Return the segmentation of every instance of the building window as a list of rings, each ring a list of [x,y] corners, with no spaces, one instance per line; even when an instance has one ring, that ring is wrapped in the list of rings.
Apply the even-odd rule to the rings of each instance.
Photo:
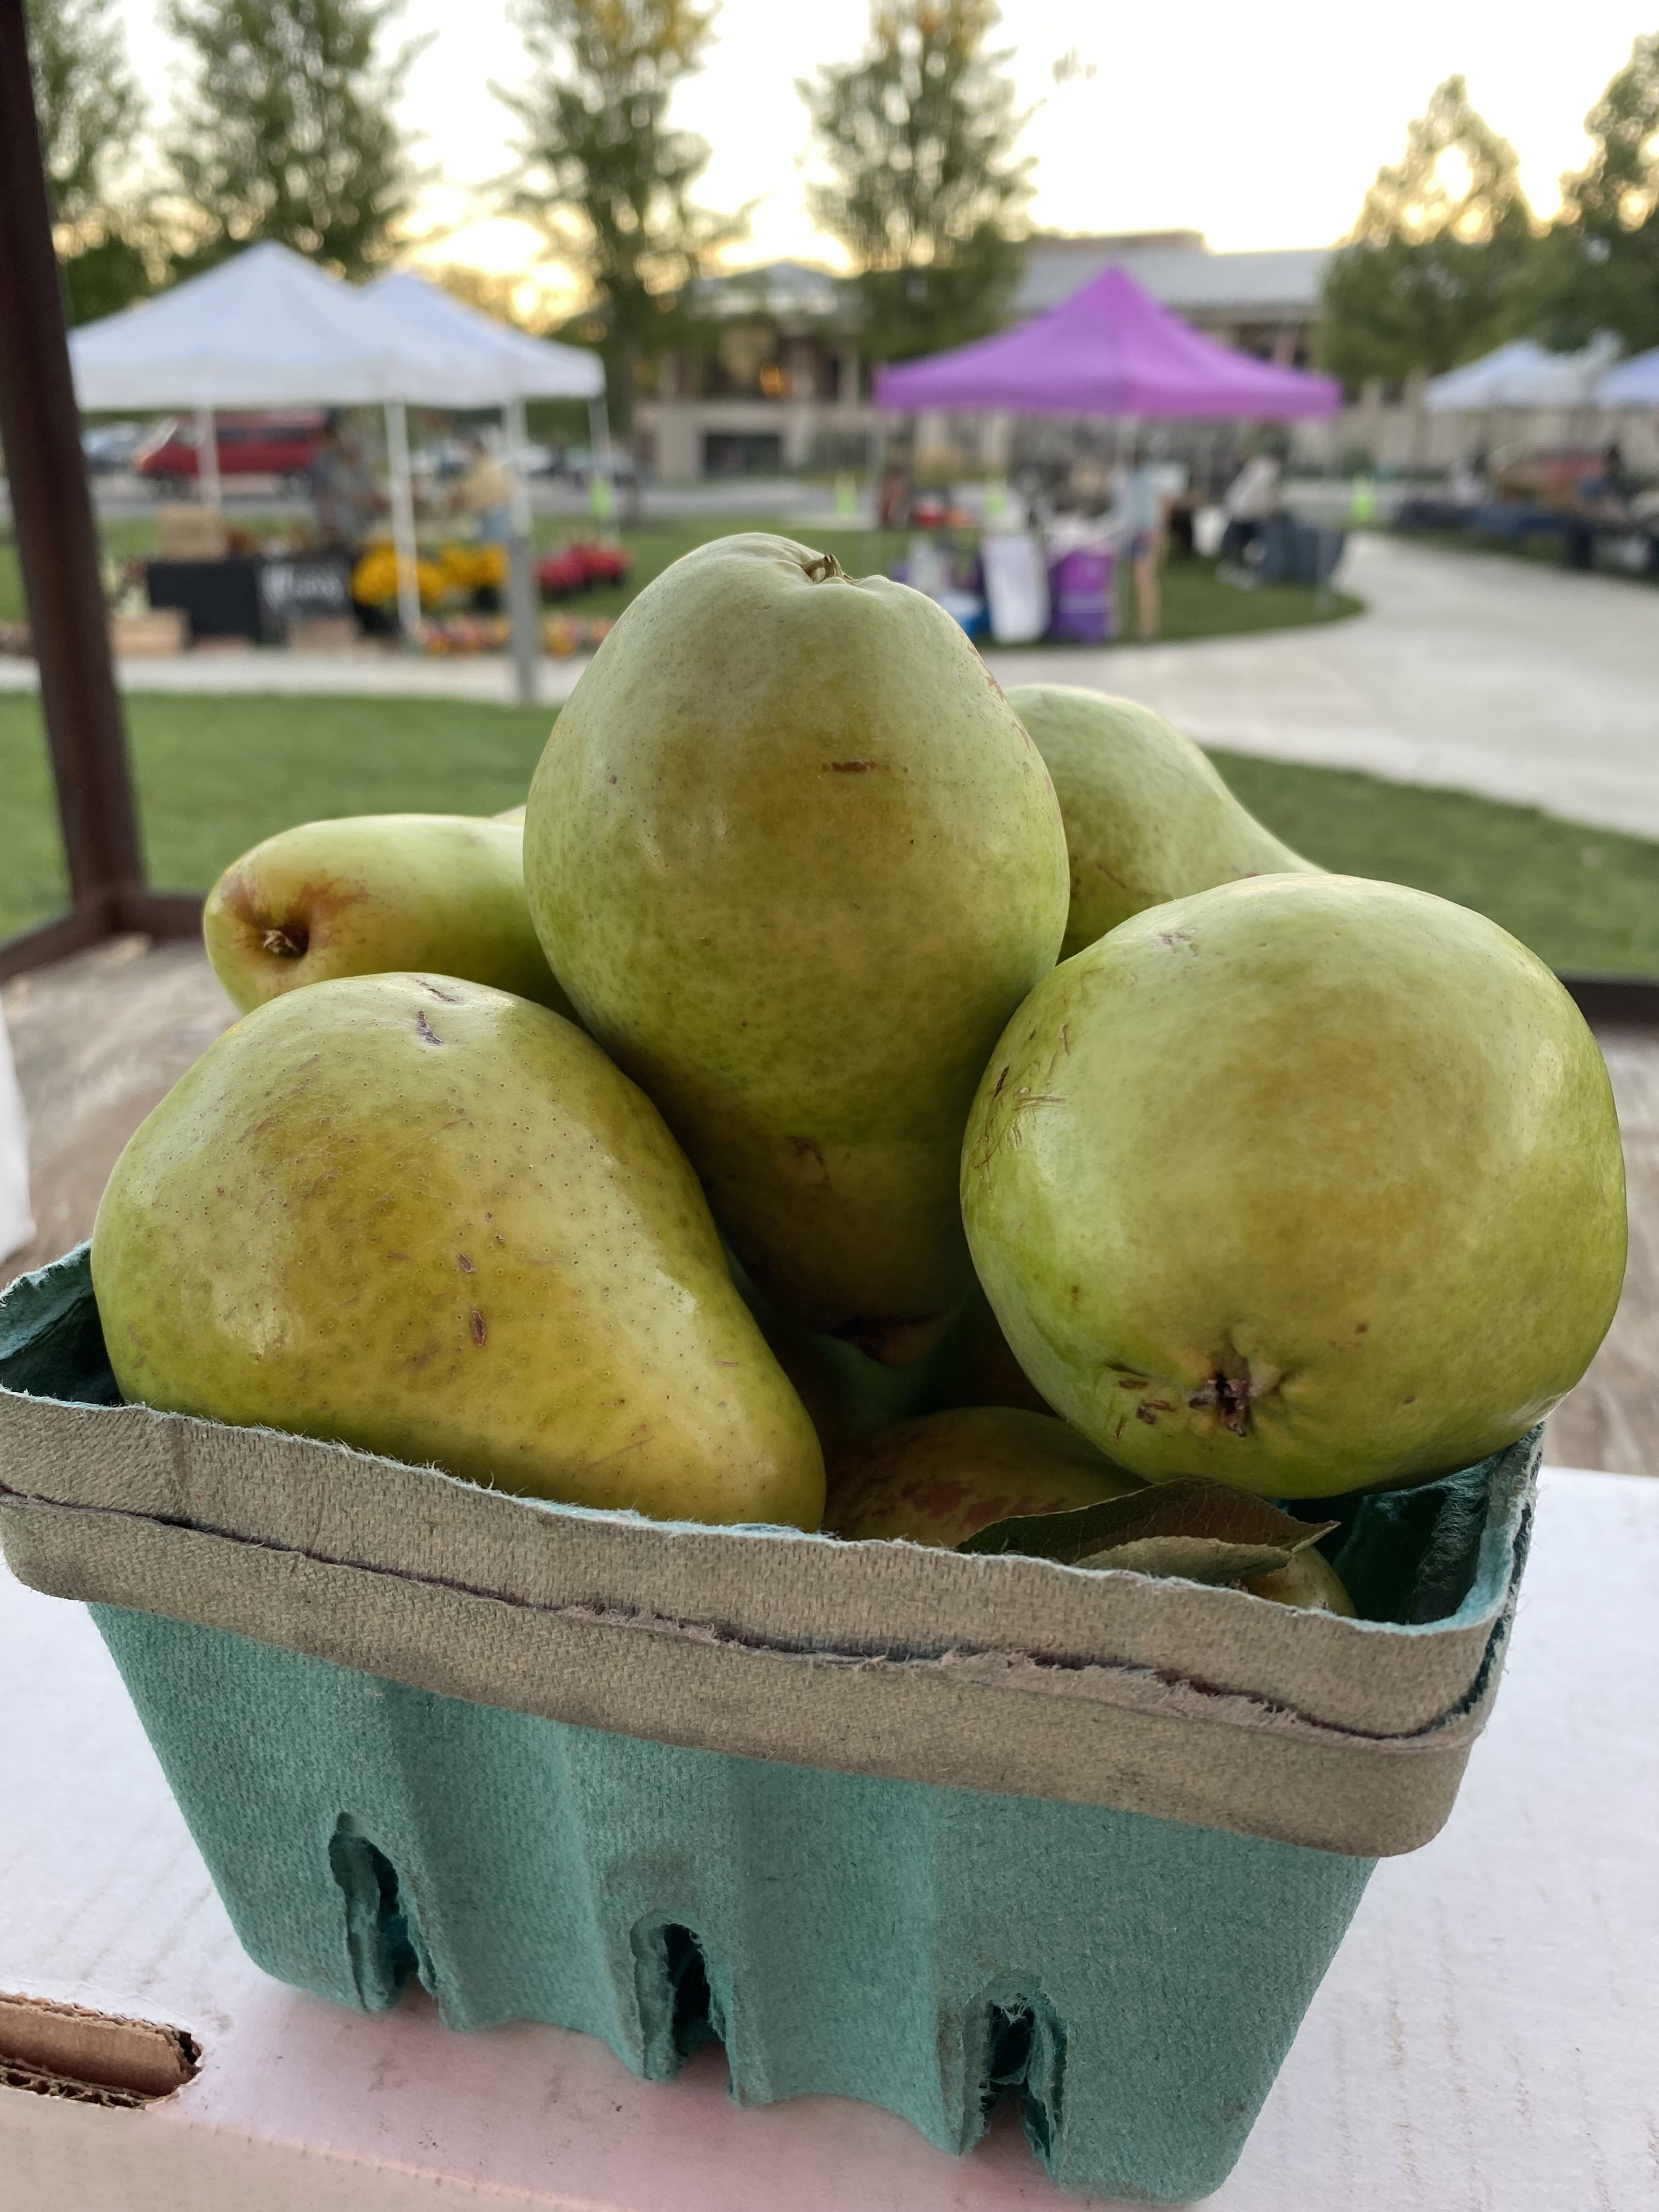
[[[709,431],[703,434],[702,471],[705,477],[777,475],[782,472],[782,441],[779,432]]]
[[[767,326],[751,324],[729,325],[720,333],[716,349],[717,379],[714,389],[719,396],[752,397],[761,390],[763,372],[769,367],[775,368],[775,333]]]

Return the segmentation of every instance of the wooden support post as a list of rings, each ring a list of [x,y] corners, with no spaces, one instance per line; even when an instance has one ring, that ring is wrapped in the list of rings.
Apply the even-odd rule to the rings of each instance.
[[[96,531],[82,455],[49,201],[33,102],[23,0],[0,0],[0,441],[5,453],[16,544],[40,683],[40,693],[70,883],[72,913],[0,950],[0,975],[127,929],[167,934],[194,927],[200,902],[147,895],[100,577]]]

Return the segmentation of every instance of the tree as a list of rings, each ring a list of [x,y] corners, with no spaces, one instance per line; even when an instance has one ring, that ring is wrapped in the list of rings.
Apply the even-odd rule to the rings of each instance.
[[[633,399],[647,365],[669,340],[675,314],[707,253],[741,229],[743,218],[723,218],[695,207],[690,194],[711,154],[701,137],[670,126],[666,115],[676,86],[700,69],[716,10],[695,0],[518,0],[514,14],[531,59],[530,84],[522,91],[491,87],[521,125],[510,204],[540,227],[553,252],[585,270],[592,285],[614,416],[623,434],[630,428]]]
[[[1659,345],[1659,31],[1637,39],[1626,65],[1613,76],[1584,122],[1595,149],[1583,171],[1562,179],[1563,208],[1543,245],[1533,280],[1524,289],[1524,313],[1540,335],[1560,348],[1581,347],[1601,330],[1614,331],[1633,352]]]
[[[1505,330],[1511,286],[1534,242],[1532,216],[1519,184],[1517,155],[1471,106],[1463,77],[1454,75],[1435,90],[1425,115],[1409,125],[1404,160],[1378,171],[1349,239],[1330,264],[1325,281],[1322,352],[1326,364],[1353,388],[1373,378],[1400,380],[1417,371],[1440,373],[1486,349]]]
[[[452,263],[423,269],[419,272],[428,281],[462,303],[503,324],[516,326],[535,335],[544,335],[548,319],[544,313],[526,312],[521,302],[521,279],[502,273],[489,271],[469,264]]]
[[[175,273],[192,274],[258,240],[276,240],[354,280],[372,273],[389,258],[414,192],[415,175],[393,108],[421,40],[383,56],[381,39],[402,0],[167,0],[162,20],[194,57],[194,76],[166,150],[191,237],[174,258]]]
[[[1031,161],[1012,158],[1026,117],[1015,113],[1005,52],[987,54],[984,41],[1000,17],[992,0],[874,0],[869,40],[859,61],[822,69],[814,81],[797,82],[832,179],[811,188],[810,201],[816,219],[846,246],[857,265],[866,346],[879,359],[898,359],[965,341],[997,327],[1018,276],[1019,252],[1014,232],[1030,194]]]
[[[113,14],[114,0],[28,0],[28,22],[36,107],[71,321],[82,322],[117,310],[151,289],[143,211],[117,198],[118,172],[130,161],[146,106],[129,63],[123,29]]]

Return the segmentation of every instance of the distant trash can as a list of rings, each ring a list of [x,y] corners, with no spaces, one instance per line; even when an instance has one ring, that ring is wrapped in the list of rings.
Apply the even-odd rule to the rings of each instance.
[[[1328,583],[1340,562],[1346,546],[1346,532],[1299,521],[1290,515],[1280,514],[1267,518],[1262,526],[1255,576],[1259,584],[1294,583],[1316,586]]]
[[[1054,641],[1087,644],[1105,644],[1113,635],[1114,552],[1110,550],[1077,548],[1062,554],[1050,564],[1049,574],[1051,613],[1048,636]]]

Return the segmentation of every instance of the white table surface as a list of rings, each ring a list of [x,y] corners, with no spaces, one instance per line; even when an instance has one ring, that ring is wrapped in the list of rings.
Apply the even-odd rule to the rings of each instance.
[[[1006,2119],[964,2160],[939,2154],[891,2115],[816,2097],[745,2113],[729,2104],[720,2053],[708,2049],[672,2084],[641,2085],[598,2042],[539,2026],[450,2035],[420,1993],[374,2019],[327,2007],[265,1979],[242,1955],[101,1645],[82,1610],[23,1591],[0,1574],[0,1990],[186,2027],[204,2050],[200,2075],[171,2099],[114,2112],[0,2087],[0,2204],[5,2212],[361,2212],[461,2203],[586,2212],[1007,2212],[1094,2205],[1052,2188]],[[1382,1863],[1216,2212],[1654,2212],[1659,2206],[1659,1481],[1548,1471],[1504,1684],[1447,1830],[1420,1853]]]

